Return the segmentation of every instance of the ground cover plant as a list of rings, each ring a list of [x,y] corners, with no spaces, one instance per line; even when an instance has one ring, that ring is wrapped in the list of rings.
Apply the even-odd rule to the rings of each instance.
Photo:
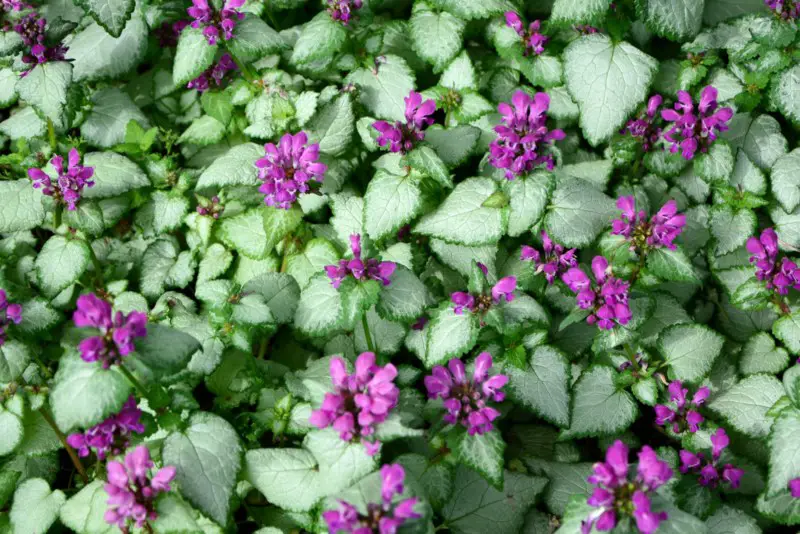
[[[0,63],[0,533],[321,533],[586,534],[597,532],[748,534],[789,531],[800,522],[800,152],[800,2],[791,0],[64,0],[2,0]]]

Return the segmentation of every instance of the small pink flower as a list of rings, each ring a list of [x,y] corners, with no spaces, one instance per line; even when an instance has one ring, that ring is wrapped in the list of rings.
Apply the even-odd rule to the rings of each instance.
[[[424,130],[434,122],[433,115],[436,109],[435,101],[430,99],[423,102],[421,94],[411,91],[408,97],[404,97],[405,105],[405,123],[398,121],[393,124],[382,120],[376,121],[372,125],[380,134],[377,139],[377,144],[382,147],[388,146],[391,152],[405,154],[411,151],[425,137]]]

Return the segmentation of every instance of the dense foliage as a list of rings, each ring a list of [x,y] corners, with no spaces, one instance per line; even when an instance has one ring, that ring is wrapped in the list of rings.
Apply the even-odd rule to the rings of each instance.
[[[800,1],[790,0],[184,0],[1,0],[0,73],[0,532],[323,533],[584,534],[606,532],[750,534],[785,531],[800,521],[800,270],[796,262],[800,244]]]

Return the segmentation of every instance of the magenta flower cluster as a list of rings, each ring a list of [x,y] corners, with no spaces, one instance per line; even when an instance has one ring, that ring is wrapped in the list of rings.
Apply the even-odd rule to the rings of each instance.
[[[134,397],[130,396],[120,411],[82,433],[74,433],[68,436],[67,442],[70,446],[78,451],[79,456],[84,457],[88,456],[93,450],[100,460],[121,454],[130,444],[130,437],[132,433],[143,433],[145,429],[141,421],[142,412],[138,408]]]
[[[425,138],[424,130],[434,122],[433,114],[436,110],[436,102],[430,99],[423,102],[422,95],[412,90],[408,97],[404,97],[405,107],[405,124],[399,121],[392,124],[386,121],[381,120],[374,122],[372,126],[380,133],[377,139],[377,144],[382,147],[388,146],[391,152],[405,154],[411,151],[415,145]]]
[[[91,179],[94,173],[94,168],[81,165],[81,156],[76,149],[72,148],[68,155],[68,164],[65,170],[64,165],[64,157],[57,155],[50,159],[50,163],[58,175],[55,186],[52,182],[50,177],[39,168],[28,168],[28,175],[33,182],[32,186],[36,189],[41,188],[44,195],[51,196],[59,203],[66,205],[68,210],[76,210],[84,187],[91,187],[95,184]]]
[[[677,206],[675,200],[669,200],[648,222],[646,214],[643,210],[636,212],[636,202],[634,196],[623,196],[618,199],[616,204],[622,213],[620,218],[612,221],[612,234],[624,236],[630,242],[632,250],[645,251],[649,249],[664,247],[673,250],[677,247],[673,242],[682,232],[686,224],[686,215],[677,213]]]
[[[176,468],[171,466],[161,468],[152,476],[149,471],[154,467],[147,446],[141,445],[126,455],[124,462],[109,461],[107,465],[108,478],[104,488],[109,497],[107,502],[109,506],[104,517],[108,524],[117,526],[124,532],[128,532],[131,521],[136,527],[143,528],[146,522],[154,520],[158,517],[154,505],[156,497],[161,493],[170,491],[170,483],[176,475]]]
[[[323,181],[327,166],[319,161],[319,144],[315,143],[308,145],[308,135],[302,131],[296,134],[287,133],[282,136],[277,146],[271,142],[264,145],[265,157],[257,160],[254,165],[258,168],[258,178],[264,182],[259,188],[259,192],[265,194],[264,201],[266,205],[289,210],[297,199],[298,194],[309,192],[308,181],[313,180],[319,182]]]
[[[370,457],[380,450],[380,442],[374,439],[376,426],[385,421],[392,409],[396,407],[399,397],[399,390],[394,383],[398,371],[391,363],[382,367],[377,365],[375,353],[365,352],[358,356],[355,363],[355,373],[347,375],[345,361],[341,358],[333,358],[330,363],[330,374],[334,389],[334,393],[326,393],[320,409],[312,411],[309,423],[321,429],[331,426],[338,432],[341,439],[347,442],[361,440]]]
[[[209,216],[218,220],[224,211],[224,207],[219,197],[215,195],[209,200],[205,199],[201,199],[200,202],[196,208],[196,212],[200,215],[205,216]]]
[[[210,89],[212,81],[218,89],[222,85],[227,73],[238,69],[230,54],[224,53],[214,65],[205,71],[196,78],[187,83],[187,88],[197,90],[200,94]]]
[[[475,359],[475,367],[471,378],[468,377],[462,360],[451,358],[446,368],[442,366],[434,366],[431,375],[425,377],[424,382],[430,399],[442,398],[447,413],[444,417],[444,421],[452,425],[463,425],[470,435],[489,433],[493,428],[493,421],[500,415],[499,411],[489,405],[489,401],[502,402],[506,395],[501,391],[508,381],[508,377],[501,374],[489,376],[493,364],[491,355],[487,352],[483,352]]]
[[[790,288],[800,289],[800,270],[796,264],[784,256],[778,262],[778,235],[771,227],[762,231],[760,237],[750,237],[746,244],[747,251],[751,253],[750,262],[756,265],[756,278],[765,282],[767,289],[772,289],[780,295],[787,295]]]
[[[612,531],[625,514],[633,517],[640,532],[644,534],[652,534],[667,517],[665,512],[656,513],[651,510],[650,494],[671,479],[673,473],[668,464],[658,458],[654,450],[648,446],[644,446],[638,454],[637,474],[633,480],[629,480],[628,447],[621,441],[617,440],[606,452],[605,462],[596,463],[593,468],[593,473],[587,480],[596,487],[586,502],[595,509],[582,524],[582,534],[589,534],[593,527],[599,531]]]
[[[77,327],[92,327],[100,330],[101,334],[83,340],[78,346],[82,359],[88,362],[101,361],[104,369],[108,369],[112,365],[120,362],[122,357],[127,355],[135,350],[134,339],[146,336],[147,315],[141,312],[133,311],[126,315],[119,311],[114,315],[110,304],[93,294],[80,295],[77,301],[77,309],[73,315],[73,321]]]
[[[380,472],[382,480],[381,499],[379,503],[367,503],[366,514],[361,514],[357,508],[348,502],[339,500],[339,510],[331,510],[324,512],[322,516],[328,527],[329,534],[395,534],[401,526],[409,520],[420,518],[422,516],[413,510],[419,500],[414,497],[403,499],[395,503],[396,498],[404,492],[405,471],[400,464],[383,465]]]
[[[656,122],[660,119],[659,110],[664,98],[660,95],[654,95],[649,99],[648,104],[644,112],[639,115],[636,119],[629,120],[621,133],[627,132],[632,136],[640,139],[642,143],[642,147],[644,151],[650,151],[661,137],[662,131]]]
[[[328,11],[332,19],[339,21],[346,26],[348,25],[353,16],[353,11],[360,9],[363,4],[362,0],[327,0],[328,6]]]
[[[451,296],[451,300],[454,305],[454,310],[455,314],[459,315],[463,314],[464,308],[474,313],[484,314],[490,309],[492,305],[497,305],[504,301],[512,302],[514,298],[514,291],[516,290],[517,280],[515,276],[509,276],[501,279],[491,288],[491,295],[478,295],[476,296],[466,292],[454,292]]]
[[[187,9],[187,13],[194,19],[191,23],[192,28],[203,28],[203,33],[210,45],[215,45],[221,34],[224,40],[230,40],[233,36],[233,31],[238,21],[244,19],[244,14],[236,10],[245,3],[245,0],[227,0],[221,10],[217,11],[209,5],[208,0],[192,0],[193,6]]]
[[[19,324],[22,319],[22,306],[17,303],[12,303],[8,300],[6,291],[0,288],[0,347],[6,342],[6,333],[7,329],[10,324]]]
[[[153,32],[158,39],[160,48],[171,48],[176,47],[181,33],[186,27],[190,25],[190,21],[186,20],[180,20],[173,22],[165,22]]]
[[[663,426],[671,424],[674,432],[679,433],[688,429],[690,433],[698,432],[700,424],[705,420],[697,410],[703,404],[710,394],[709,387],[700,387],[695,393],[690,402],[687,398],[689,390],[683,386],[681,381],[677,380],[670,383],[668,387],[670,405],[662,404],[655,405],[656,424]]]
[[[777,14],[781,18],[787,20],[800,18],[800,1],[796,0],[765,0],[765,4]]]
[[[790,493],[793,498],[800,498],[800,478],[795,478],[790,481],[789,484]]]
[[[14,30],[21,38],[24,44],[29,48],[29,52],[22,55],[22,62],[28,65],[28,69],[31,69],[38,64],[42,64],[51,61],[63,61],[65,58],[65,54],[68,48],[60,43],[54,46],[48,46],[46,43],[46,28],[47,24],[46,19],[39,16],[37,12],[27,14],[18,21],[14,26]],[[30,70],[27,70],[20,75],[25,77]]]
[[[719,428],[711,437],[712,447],[712,456],[710,460],[705,457],[703,453],[696,453],[686,450],[681,450],[679,454],[681,463],[680,468],[682,474],[692,473],[698,475],[698,482],[703,486],[715,488],[721,483],[725,484],[732,489],[738,488],[744,471],[729,464],[720,465],[719,459],[724,449],[728,447],[730,440],[723,428]]]
[[[546,123],[550,100],[548,94],[540,92],[533,97],[518,89],[512,97],[512,106],[504,102],[498,105],[498,111],[502,117],[502,123],[494,128],[497,138],[490,143],[489,161],[494,167],[505,170],[506,179],[512,180],[543,164],[551,171],[555,165],[553,156],[549,148],[552,142],[564,139],[565,134],[561,129],[549,130]]]
[[[525,27],[519,15],[513,11],[505,12],[506,25],[514,30],[521,37],[525,48],[524,55],[539,55],[543,53],[545,49],[544,45],[546,44],[549,38],[540,33],[541,23],[538,19],[530,23],[527,29]]]
[[[577,296],[577,304],[582,309],[591,311],[586,320],[588,324],[597,324],[599,328],[609,330],[614,328],[617,324],[624,325],[631,320],[631,312],[628,301],[629,295],[629,283],[611,275],[608,261],[603,256],[595,256],[592,261],[591,267],[595,280],[594,286],[586,274],[578,267],[571,268],[561,277],[564,282]]]
[[[396,268],[396,263],[385,261],[380,261],[374,258],[362,259],[361,238],[361,234],[354,234],[350,236],[350,242],[353,259],[348,260],[344,259],[340,260],[338,265],[329,265],[324,268],[333,286],[338,289],[341,283],[349,276],[358,281],[371,280],[379,281],[382,285],[386,286],[391,283],[391,277]]]
[[[674,105],[674,109],[665,109],[661,111],[662,118],[668,122],[674,123],[663,137],[670,145],[670,151],[675,153],[680,150],[683,157],[690,161],[698,151],[702,153],[707,152],[710,146],[717,137],[718,133],[728,130],[728,123],[733,115],[733,110],[727,107],[719,109],[717,101],[718,90],[712,86],[706,86],[701,92],[700,99],[696,109],[691,95],[685,91],[678,91],[678,100]]]
[[[531,261],[535,264],[537,274],[544,273],[547,282],[551,284],[571,267],[577,267],[576,249],[574,248],[568,250],[562,245],[553,242],[545,231],[541,231],[543,247],[543,254],[531,246],[523,245],[521,251],[521,260],[526,261]]]

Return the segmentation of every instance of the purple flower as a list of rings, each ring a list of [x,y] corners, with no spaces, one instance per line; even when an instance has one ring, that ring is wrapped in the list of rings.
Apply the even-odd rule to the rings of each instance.
[[[298,194],[309,192],[308,181],[313,180],[319,182],[323,181],[327,166],[319,161],[319,144],[315,143],[308,145],[308,135],[302,131],[294,135],[287,133],[283,135],[278,144],[268,143],[264,145],[265,157],[256,161],[255,165],[258,169],[259,178],[265,183],[259,187],[259,192],[265,194],[264,204],[288,210],[297,199]]]
[[[697,454],[687,450],[680,450],[679,455],[681,463],[680,468],[681,473],[692,473],[698,475],[698,482],[703,486],[715,488],[722,483],[733,489],[738,488],[744,471],[729,464],[720,465],[719,460],[724,449],[728,447],[730,441],[724,429],[720,428],[711,436],[712,448],[711,461],[701,452]]]
[[[772,228],[767,228],[761,234],[759,238],[753,237],[749,238],[746,244],[747,251],[751,253],[750,262],[756,264],[756,278],[766,282],[767,289],[772,289],[780,295],[787,295],[790,288],[800,289],[800,270],[797,265],[786,257],[781,258],[780,264],[778,260],[778,236]]]
[[[219,219],[225,208],[224,208],[219,197],[215,195],[209,200],[202,197],[198,197],[200,202],[196,208],[196,212],[200,215],[205,216],[210,216],[215,219]]]
[[[509,302],[515,299],[513,293],[516,288],[517,281],[515,276],[509,276],[501,279],[491,288],[491,295],[480,295],[474,296],[465,292],[455,292],[451,294],[451,300],[454,305],[454,312],[458,315],[463,314],[464,308],[474,313],[484,314],[494,305],[499,304],[505,300]]]
[[[423,140],[425,135],[423,130],[435,122],[432,116],[436,109],[435,100],[422,101],[422,95],[412,90],[408,97],[404,97],[405,105],[405,124],[399,121],[395,122],[394,125],[382,120],[374,122],[372,126],[380,133],[376,143],[383,147],[388,145],[391,152],[398,152],[405,154],[411,151],[415,144]]]
[[[660,522],[667,519],[666,512],[652,513],[649,494],[664,484],[671,478],[673,473],[668,464],[658,458],[654,450],[648,446],[644,446],[638,454],[639,461],[635,478],[630,481],[628,458],[629,450],[623,442],[617,440],[606,452],[606,461],[594,464],[593,474],[586,480],[596,486],[586,503],[597,509],[591,513],[582,524],[582,534],[589,534],[593,527],[600,531],[610,531],[615,527],[623,514],[634,518],[640,531],[647,534],[655,532]]]
[[[2,9],[2,11],[9,12],[16,11],[20,11],[26,8],[33,7],[19,0],[3,0],[0,2],[0,6]]]
[[[694,395],[691,401],[687,402],[688,389],[683,388],[681,381],[677,380],[670,383],[668,390],[670,395],[669,400],[673,406],[661,404],[655,406],[656,425],[665,426],[670,423],[674,432],[679,433],[687,429],[691,433],[698,432],[700,424],[705,420],[697,410],[709,396],[710,390],[705,386],[698,389]]]
[[[796,19],[800,18],[800,1],[794,0],[765,0],[765,4],[774,11],[776,15],[785,20],[792,19]]]
[[[632,136],[641,139],[643,150],[646,152],[652,149],[661,136],[661,128],[656,125],[655,121],[660,119],[659,108],[663,102],[662,95],[654,95],[649,100],[646,110],[635,119],[629,120],[622,132],[623,133],[627,132]]]
[[[795,498],[800,498],[800,478],[795,478],[790,481],[788,485],[790,490],[791,496]]]
[[[155,520],[157,516],[154,503],[158,494],[170,490],[170,483],[176,475],[176,468],[172,466],[162,467],[153,476],[149,473],[153,465],[147,446],[141,445],[125,456],[124,462],[109,461],[107,465],[107,482],[104,488],[109,497],[107,502],[109,506],[104,517],[107,524],[116,525],[124,532],[129,532],[130,522],[134,523],[136,527],[142,528],[147,521]]]
[[[599,29],[595,27],[588,25],[573,25],[573,29],[582,35],[588,35],[598,33]]]
[[[712,86],[707,86],[702,90],[696,113],[694,103],[690,94],[685,91],[678,91],[678,100],[675,104],[673,109],[665,109],[660,112],[663,119],[674,124],[663,137],[671,144],[670,151],[674,153],[681,149],[682,156],[687,160],[691,160],[697,151],[707,152],[709,147],[717,137],[717,133],[728,130],[728,123],[733,115],[733,110],[729,107],[718,109],[717,96],[719,92]]]
[[[681,233],[686,223],[686,218],[684,214],[678,214],[675,200],[670,200],[648,221],[643,210],[637,212],[635,206],[635,198],[631,196],[623,196],[618,199],[616,204],[622,213],[620,218],[612,221],[612,235],[623,235],[631,244],[631,249],[645,251],[651,248],[665,247],[673,250],[677,247],[673,242]]]
[[[577,266],[576,249],[574,248],[566,250],[564,246],[553,242],[545,231],[541,231],[544,255],[540,254],[537,250],[529,246],[522,246],[521,256],[521,260],[532,260],[536,268],[536,274],[544,273],[548,283],[551,284],[569,268]]]
[[[208,0],[192,0],[193,6],[187,9],[187,13],[194,19],[191,23],[192,28],[203,28],[203,33],[210,45],[215,44],[221,34],[224,40],[230,40],[233,36],[233,31],[238,21],[244,19],[244,14],[236,10],[243,5],[246,0],[226,0],[224,6],[220,11],[216,11],[213,7],[209,5]]]
[[[364,260],[361,257],[361,238],[360,234],[354,234],[350,236],[351,249],[353,254],[353,259],[349,260],[341,259],[338,265],[329,265],[324,268],[334,287],[338,288],[343,280],[350,276],[359,281],[368,280],[375,280],[381,282],[385,287],[391,283],[390,278],[396,268],[396,264],[392,262],[379,262],[377,259],[371,258]]]
[[[212,80],[218,89],[222,85],[225,77],[228,72],[238,70],[238,67],[229,54],[226,53],[222,55],[217,63],[205,71],[196,78],[187,83],[187,88],[191,89],[195,89],[200,93],[207,91]]]
[[[341,439],[345,441],[362,441],[370,455],[374,455],[378,450],[380,443],[373,438],[376,425],[384,422],[393,408],[398,404],[399,390],[394,383],[398,371],[391,363],[383,367],[375,365],[375,353],[365,352],[358,356],[355,365],[355,372],[351,375],[347,374],[345,363],[342,358],[333,358],[330,363],[330,373],[335,393],[326,393],[320,409],[313,411],[309,420],[311,424],[321,429],[331,426],[338,432]]]
[[[132,432],[141,433],[145,430],[140,421],[142,413],[138,408],[134,397],[130,396],[119,413],[110,416],[100,423],[88,429],[83,433],[73,433],[67,438],[67,442],[70,446],[78,451],[79,456],[84,457],[88,456],[93,448],[99,460],[102,460],[109,456],[115,456],[120,454],[129,446],[129,438]]]
[[[57,203],[64,203],[70,211],[76,209],[84,187],[91,187],[95,184],[91,179],[94,173],[94,167],[86,167],[80,164],[81,156],[76,149],[72,148],[68,155],[68,167],[64,170],[64,160],[62,156],[58,155],[51,158],[50,163],[58,174],[55,187],[48,175],[38,168],[28,168],[28,175],[33,182],[32,186],[36,189],[42,188],[43,194],[53,197]]]
[[[403,467],[399,464],[385,465],[381,468],[382,486],[380,503],[368,503],[366,513],[362,516],[355,507],[346,501],[339,501],[340,506],[339,510],[331,510],[324,512],[322,516],[328,526],[330,534],[350,533],[355,534],[394,534],[407,520],[422,517],[413,510],[419,499],[415,498],[403,499],[396,503],[395,498],[403,493],[405,473]]]
[[[6,342],[6,330],[10,324],[19,324],[22,319],[22,308],[20,304],[9,302],[6,291],[0,288],[0,347]]]
[[[362,8],[362,0],[327,0],[328,6],[328,10],[332,19],[339,21],[346,27],[353,16],[353,11]]]
[[[141,312],[133,311],[126,315],[119,311],[112,317],[112,309],[110,304],[93,294],[80,295],[77,301],[77,309],[73,315],[73,321],[77,327],[89,327],[99,329],[102,335],[87,338],[78,345],[83,360],[89,362],[100,360],[106,370],[112,365],[121,361],[121,357],[129,354],[135,350],[134,339],[146,336],[147,332],[146,326],[147,315]]]
[[[65,58],[65,54],[68,48],[60,43],[54,46],[49,46],[45,43],[46,39],[46,28],[47,24],[46,19],[40,17],[37,13],[33,12],[27,14],[18,21],[13,27],[14,31],[20,36],[23,42],[29,49],[29,53],[24,53],[22,57],[22,62],[29,66],[27,70],[20,75],[25,77],[35,65],[45,63],[51,61],[63,61]]]
[[[494,129],[498,136],[490,145],[490,154],[489,161],[494,167],[505,170],[506,179],[512,180],[542,164],[550,170],[554,168],[554,159],[548,148],[554,141],[564,139],[565,133],[560,129],[548,130],[546,123],[550,100],[547,94],[541,92],[532,97],[519,89],[512,97],[512,106],[506,103],[499,103],[498,108],[503,124],[497,125]]]
[[[506,395],[501,391],[509,379],[504,375],[488,376],[492,366],[492,356],[487,352],[483,352],[476,359],[472,379],[468,378],[462,361],[458,359],[451,359],[446,367],[436,365],[432,370],[432,374],[423,378],[430,399],[441,398],[448,413],[444,417],[444,421],[453,425],[460,424],[468,429],[469,435],[483,434],[493,429],[492,421],[500,415],[499,411],[488,405],[488,401],[502,402]]]
[[[165,22],[153,32],[159,41],[159,46],[163,48],[172,48],[176,47],[181,33],[190,23],[188,20],[179,20],[175,22]]]
[[[562,275],[562,280],[575,294],[579,308],[592,311],[587,318],[587,324],[597,324],[599,328],[609,330],[614,328],[618,324],[625,325],[631,320],[631,313],[628,302],[629,283],[611,276],[607,260],[601,256],[596,256],[592,261],[592,271],[595,278],[596,284],[592,286],[591,279],[578,267],[571,268]]]
[[[539,33],[542,23],[538,20],[531,22],[526,30],[521,19],[518,14],[512,11],[505,12],[506,25],[515,30],[518,35],[522,38],[525,48],[524,55],[541,55],[545,50],[544,45],[548,42],[549,38]]]

